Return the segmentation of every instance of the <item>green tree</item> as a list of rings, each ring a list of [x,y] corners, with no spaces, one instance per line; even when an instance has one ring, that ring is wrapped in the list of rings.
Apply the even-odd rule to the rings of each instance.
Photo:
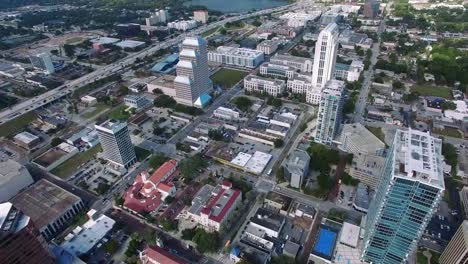
[[[284,174],[284,168],[281,166],[276,172],[276,179],[277,183],[281,183],[285,181]]]
[[[331,164],[337,164],[339,160],[339,154],[337,150],[330,149],[323,145],[315,143],[311,143],[311,145],[308,149],[308,152],[311,157],[310,165],[312,169],[319,171],[323,173],[328,173]]]
[[[243,96],[239,96],[233,100],[233,102],[241,111],[246,112],[248,111],[253,104],[253,102],[247,97]]]
[[[57,146],[63,142],[63,140],[57,137],[54,137],[51,141],[51,146],[53,147]]]
[[[454,176],[457,174],[458,156],[457,152],[456,151],[456,147],[449,143],[443,143],[442,148],[442,153],[444,157],[447,164],[449,164],[452,168],[451,174]]]
[[[117,241],[113,239],[111,240],[107,243],[106,244],[105,249],[107,253],[111,254],[111,255],[116,253],[119,247],[119,245]]]
[[[218,233],[214,232],[215,233],[209,233],[204,230],[205,229],[198,228],[192,240],[192,241],[196,243],[197,247],[196,247],[199,252],[201,253],[214,252],[219,248],[220,244]]]
[[[274,144],[275,148],[279,148],[283,147],[284,143],[284,141],[282,139],[278,138],[276,140],[275,138]]]
[[[161,153],[157,153],[150,158],[149,163],[150,168],[154,169],[160,167],[163,163],[167,161],[168,159],[165,155]]]
[[[122,206],[124,202],[124,198],[120,195],[114,195],[114,203],[119,206]]]
[[[164,217],[160,219],[159,223],[161,227],[164,231],[172,231],[177,229],[177,224],[173,221],[167,218],[168,217]]]
[[[194,227],[196,228],[188,229],[184,229],[182,232],[182,239],[191,241],[195,235],[196,233],[196,229],[198,228]]]
[[[154,100],[154,106],[159,107],[168,108],[172,108],[176,106],[177,104],[177,102],[171,97],[167,95],[163,94],[159,96]]]

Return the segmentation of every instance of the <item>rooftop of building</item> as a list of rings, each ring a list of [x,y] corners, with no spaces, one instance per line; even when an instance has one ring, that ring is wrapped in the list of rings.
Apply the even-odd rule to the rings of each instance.
[[[120,41],[120,39],[107,37],[99,37],[95,39],[92,39],[91,41],[92,43],[96,43],[104,45],[107,44],[112,44]]]
[[[323,91],[324,94],[337,96],[341,96],[345,88],[345,84],[343,81],[337,80],[332,80],[328,81]]]
[[[339,242],[346,245],[351,247],[356,248],[358,244],[360,232],[360,227],[356,225],[351,224],[347,222],[344,222],[341,230],[340,235]]]
[[[259,82],[264,84],[275,85],[284,85],[285,83],[285,81],[284,80],[268,78],[255,75],[251,75],[253,74],[246,76],[244,80],[249,81]]]
[[[261,51],[252,49],[245,48],[241,48],[224,46],[221,46],[216,49],[217,54],[218,53],[227,54],[236,56],[241,57],[254,57],[259,56],[265,54]]]
[[[154,80],[153,80],[148,84],[152,84],[165,87],[166,88],[174,88],[174,79],[177,77],[173,75],[162,75],[162,76]]]
[[[24,131],[14,136],[14,140],[23,142],[27,144],[28,144],[36,140],[40,140],[38,139],[40,138],[26,131]]]
[[[361,150],[365,150],[369,153],[375,153],[380,150],[385,149],[385,143],[378,138],[363,125],[360,123],[353,123],[351,124],[344,124],[342,129],[341,136],[341,141],[350,140],[356,146]]]
[[[312,254],[321,258],[331,261],[336,244],[339,231],[331,227],[324,224],[321,224],[318,230],[317,237],[314,243],[311,253]]]
[[[186,37],[183,42],[182,45],[193,46],[197,47],[199,46],[206,45],[206,41],[202,38],[198,36],[193,36],[195,37]]]
[[[295,56],[282,54],[277,54],[269,59],[273,63],[278,60],[293,61],[299,63],[304,63],[307,61],[311,61],[311,59],[309,58]]]
[[[64,240],[65,240],[61,245],[64,249],[76,255],[77,256],[88,253],[113,227],[115,223],[115,220],[103,214],[98,217],[96,210],[92,209],[88,213],[89,220],[81,226],[76,227],[73,231],[66,236]]]
[[[25,227],[30,222],[30,217],[24,214],[20,211],[10,202],[0,203],[0,240],[4,236],[8,236],[9,234],[17,232]]]
[[[135,48],[146,45],[145,44],[145,42],[130,40],[126,40],[119,42],[116,44],[114,45],[124,48]]]
[[[21,164],[11,159],[4,159],[0,157],[0,186],[1,186],[5,183],[10,181],[13,180],[23,181],[23,179],[18,179],[18,177],[25,177],[21,175],[23,170],[27,171],[26,170]],[[32,182],[32,179],[29,175],[29,177]]]
[[[250,222],[254,223],[258,225],[277,232],[281,231],[281,229],[284,223],[285,219],[286,218],[282,215],[273,211],[263,208],[259,208],[253,217],[250,218]]]
[[[290,206],[293,200],[293,199],[287,196],[283,195],[280,194],[276,192],[271,191],[266,195],[265,200],[269,200],[275,203],[281,204],[282,206],[281,210],[287,210]]]
[[[126,127],[127,127],[127,123],[123,121],[113,119],[109,119],[104,121],[103,122],[95,125],[95,126],[97,130],[101,130],[110,133],[115,133]]]
[[[220,188],[216,187],[214,190],[218,192],[212,192],[213,197],[210,199],[200,211],[202,214],[209,215],[209,219],[218,223],[222,221],[227,213],[234,204],[236,200],[241,196],[241,191],[236,189],[232,189],[224,185]]]
[[[11,200],[14,206],[30,217],[39,229],[54,221],[58,218],[75,204],[82,200],[79,197],[52,183],[44,179],[42,179],[14,197]]]
[[[189,263],[175,255],[172,254],[168,251],[158,246],[154,246],[150,245],[146,247],[142,253],[142,263],[144,264],[155,263],[167,264],[182,264]]]
[[[410,129],[407,131],[397,130],[394,141],[394,172],[395,176],[406,178],[419,181],[428,184],[437,188],[444,189],[443,166],[442,167],[443,157],[441,153],[442,147],[442,141],[439,139],[431,136],[429,132],[423,132],[416,130]]]

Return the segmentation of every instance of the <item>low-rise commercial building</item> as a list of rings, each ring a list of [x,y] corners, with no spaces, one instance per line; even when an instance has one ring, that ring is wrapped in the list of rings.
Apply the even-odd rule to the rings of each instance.
[[[276,210],[279,210],[280,214],[285,215],[287,215],[290,207],[293,201],[293,199],[287,196],[282,195],[278,193],[271,191],[265,196],[264,202],[265,206],[272,208]]]
[[[372,47],[373,43],[373,40],[366,35],[368,34],[360,33],[356,33],[350,30],[344,30],[340,35],[338,39],[338,41],[343,48],[346,49],[354,50],[355,46],[358,46],[364,49],[368,49]]]
[[[80,98],[81,103],[82,103],[87,106],[93,106],[97,104],[98,102],[97,103],[97,98],[94,97],[89,95],[86,95]]]
[[[289,66],[304,73],[310,73],[312,72],[313,64],[313,59],[311,58],[307,58],[288,55],[276,54],[276,55],[270,58],[270,63],[273,64],[280,65]]]
[[[175,255],[174,255],[168,251],[167,250],[155,245],[149,245],[141,252],[140,253],[139,257],[142,264],[187,264],[190,263],[186,261]]]
[[[351,82],[358,81],[361,73],[364,69],[364,65],[362,61],[357,60],[353,60],[351,64],[350,65],[346,64],[338,63],[336,64],[334,74],[334,78],[337,79],[345,80],[349,82]]]
[[[138,95],[128,95],[124,97],[124,102],[126,106],[140,110],[145,108],[149,106],[151,106],[152,103],[146,97]]]
[[[89,220],[81,226],[77,226],[72,232],[65,236],[64,241],[60,246],[76,256],[89,253],[92,249],[96,247],[111,230],[115,224],[115,220],[103,214],[99,215],[95,209],[91,209],[87,214]]]
[[[192,205],[188,212],[188,216],[203,227],[205,229],[209,231],[219,231],[221,227],[229,218],[241,202],[242,198],[242,194],[240,190],[232,188],[232,183],[224,180],[223,184],[215,187],[210,185],[206,185],[201,188],[192,201]]]
[[[48,150],[44,153],[33,160],[33,163],[46,170],[50,171],[57,167],[69,159],[76,155],[80,151],[76,147],[65,142],[63,142],[57,146],[52,148]]]
[[[314,11],[310,12],[289,12],[285,14],[280,16],[280,19],[287,20],[287,25],[291,27],[297,28],[298,27],[305,27],[309,21],[313,21],[317,19],[321,14],[321,11]]]
[[[240,48],[221,46],[216,49],[216,51],[212,51],[208,52],[208,61],[210,62],[229,65],[237,66],[241,67],[254,68],[256,67],[264,61],[264,54],[262,51],[249,49],[245,48]]]
[[[269,55],[273,54],[277,50],[279,46],[279,42],[275,40],[264,40],[264,41],[258,44],[256,48],[258,50],[262,51],[264,54]]]
[[[22,165],[14,160],[0,157],[0,202],[4,202],[10,199],[22,190],[34,183],[33,179],[30,174],[28,170]]]
[[[37,146],[40,142],[40,138],[26,131],[25,131],[16,135],[13,139],[16,144],[24,148],[29,150]]]
[[[276,79],[271,79],[257,76],[253,75],[248,75],[244,80],[244,88],[249,92],[254,92],[265,93],[273,96],[277,96],[281,94],[282,94],[285,89],[286,85],[285,86],[285,81]]]
[[[296,69],[290,66],[276,64],[268,63],[264,63],[260,66],[259,70],[261,75],[266,76],[276,77],[285,78],[293,78],[293,77],[296,73]]]
[[[11,199],[14,206],[29,216],[43,236],[47,239],[51,239],[56,234],[64,228],[66,223],[77,214],[84,209],[84,204],[81,198],[50,182],[44,179],[42,179],[37,182]]]
[[[312,83],[311,76],[308,76],[296,74],[290,79],[288,79],[287,83],[287,87],[288,91],[289,91],[296,94],[305,94],[308,90],[312,89]]]
[[[242,117],[242,113],[238,109],[233,106],[226,107],[222,106],[220,106],[213,112],[213,116],[220,119],[227,120],[238,120]]]

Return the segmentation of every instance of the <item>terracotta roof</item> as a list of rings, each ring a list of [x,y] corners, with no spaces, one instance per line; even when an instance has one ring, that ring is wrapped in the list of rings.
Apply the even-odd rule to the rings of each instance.
[[[174,186],[175,185],[171,182],[163,182],[161,183],[156,187],[160,190],[166,192],[170,192],[170,191]]]
[[[152,263],[156,262],[166,264],[188,264],[188,262],[176,256],[171,254],[167,251],[157,246],[149,246],[144,250],[144,254],[150,259],[154,261],[155,262],[146,261],[142,262],[145,264],[148,263]]]
[[[177,165],[177,161],[175,160],[169,160],[163,164],[153,173],[149,179],[151,181],[156,184],[164,180],[170,175],[168,175]]]

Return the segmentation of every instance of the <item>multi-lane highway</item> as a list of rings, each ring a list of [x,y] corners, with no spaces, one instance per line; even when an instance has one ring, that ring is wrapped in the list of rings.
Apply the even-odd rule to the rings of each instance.
[[[198,35],[204,32],[223,25],[230,22],[234,22],[252,17],[259,16],[292,8],[297,4],[292,4],[284,6],[235,16],[200,27],[189,32],[183,33],[171,39],[154,44],[139,52],[132,54],[121,60],[109,65],[96,70],[91,73],[74,80],[29,100],[24,101],[5,110],[0,113],[0,124],[12,119],[18,116],[41,107],[47,104],[71,93],[82,86],[111,75],[126,68],[134,63],[136,59],[140,58],[140,59],[152,54],[159,50],[167,48],[178,44],[183,41],[184,38],[190,35]]]

